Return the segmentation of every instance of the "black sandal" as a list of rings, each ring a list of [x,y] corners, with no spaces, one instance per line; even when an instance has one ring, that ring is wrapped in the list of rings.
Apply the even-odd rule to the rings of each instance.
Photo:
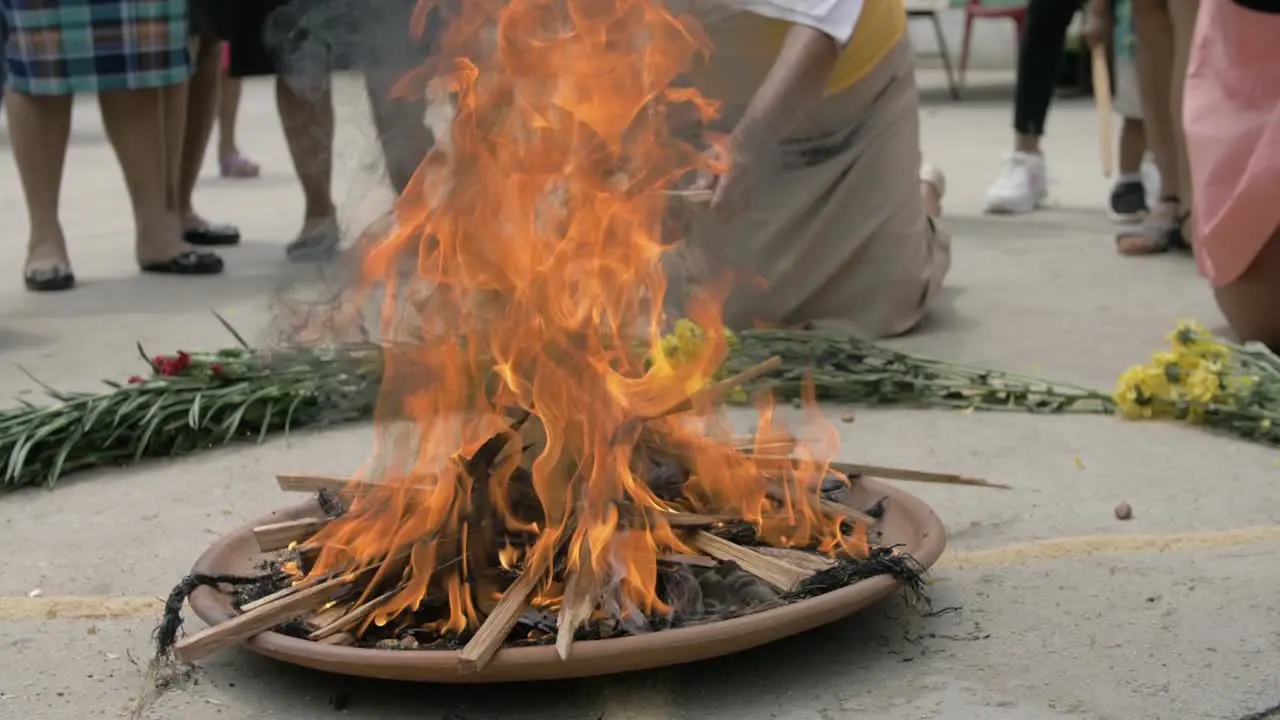
[[[38,292],[53,292],[69,290],[75,286],[76,279],[68,263],[59,263],[50,267],[27,269],[24,273],[24,283],[28,290]]]
[[[211,275],[220,274],[224,268],[224,262],[221,257],[213,253],[193,251],[187,251],[167,260],[163,261],[144,263],[140,265],[142,271],[147,273],[181,275]]]
[[[236,226],[216,224],[208,224],[185,230],[183,235],[186,242],[196,246],[229,246],[238,244],[241,239],[241,233]]]

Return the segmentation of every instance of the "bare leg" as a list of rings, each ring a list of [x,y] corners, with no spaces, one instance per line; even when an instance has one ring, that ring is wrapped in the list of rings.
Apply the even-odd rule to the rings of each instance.
[[[330,91],[327,78],[322,86],[304,96],[294,89],[285,78],[278,76],[276,86],[277,104],[290,154],[304,194],[305,205],[304,222],[332,218],[336,212],[331,198],[332,152],[334,129],[334,116]]]
[[[68,262],[67,248],[59,220],[59,197],[70,133],[73,96],[36,96],[10,91],[5,98],[9,131],[12,139],[12,147],[27,207],[30,227],[26,265],[26,271],[50,270]]]
[[[186,112],[183,127],[183,139],[177,175],[178,208],[181,214],[184,229],[204,228],[209,224],[194,211],[192,203],[194,190],[199,177],[217,110],[218,83],[220,71],[219,45],[214,41],[198,38],[193,41],[193,56],[194,72],[188,84]]]
[[[285,249],[289,258],[300,261],[328,259],[337,250],[339,240],[335,209],[331,197],[332,155],[334,116],[328,78],[324,79],[306,95],[299,92],[284,78],[278,76],[276,86],[277,104],[290,154],[304,194],[305,205],[303,225],[298,237]]]
[[[1133,19],[1136,35],[1136,55],[1147,145],[1152,152],[1154,161],[1169,189],[1169,195],[1177,198],[1177,186],[1180,133],[1175,129],[1171,112],[1174,56],[1172,21],[1169,12],[1168,0],[1132,0]]]
[[[1186,142],[1183,127],[1183,97],[1199,0],[1169,0],[1169,14],[1171,22],[1172,60],[1172,76],[1170,82],[1168,111],[1171,119],[1169,127],[1172,135],[1177,166],[1176,175],[1168,176],[1170,185],[1175,183],[1184,214],[1189,213],[1192,207],[1193,193]],[[1193,242],[1191,223],[1182,223],[1186,242]]]
[[[1041,136],[1022,133],[1015,133],[1015,152],[1020,152],[1034,154],[1041,154]]]
[[[1146,144],[1164,181],[1164,197],[1148,213],[1142,224],[1117,236],[1117,250],[1123,254],[1142,255],[1163,252],[1173,246],[1178,235],[1178,219],[1184,206],[1177,184],[1180,158],[1185,156],[1185,149],[1179,150],[1182,140],[1179,123],[1176,127],[1171,107],[1174,81],[1174,47],[1170,5],[1189,0],[1132,0],[1133,23],[1136,35],[1136,56]],[[1181,94],[1179,81],[1179,102]]]
[[[1280,230],[1277,230],[1242,276],[1231,284],[1215,289],[1215,297],[1222,312],[1235,333],[1244,341],[1255,341],[1264,343],[1274,350],[1280,351]]]
[[[1140,173],[1142,161],[1146,151],[1146,139],[1143,119],[1124,118],[1119,138],[1118,161],[1119,172],[1123,175],[1135,175]]]
[[[232,158],[239,155],[236,139],[236,123],[242,88],[241,78],[234,78],[224,74],[221,79],[218,116],[218,155],[220,159]]]
[[[397,68],[385,68],[365,73],[366,88],[389,178],[393,188],[397,194],[404,192],[431,144],[431,138],[423,122],[426,109],[425,101],[410,101],[390,98],[391,89],[402,72]]]
[[[222,73],[220,80],[220,86],[218,116],[218,159],[221,176],[233,178],[254,178],[260,175],[261,169],[256,163],[240,154],[236,140],[236,126],[242,88],[241,80]]]
[[[193,250],[182,238],[182,228],[179,212],[177,175],[182,151],[185,122],[186,89],[184,84],[160,88],[100,93],[100,104],[105,129],[120,163],[134,212],[137,236],[136,253],[139,264],[145,266],[167,263]],[[206,274],[221,271],[221,261],[212,255],[202,255],[214,259],[190,274]]]

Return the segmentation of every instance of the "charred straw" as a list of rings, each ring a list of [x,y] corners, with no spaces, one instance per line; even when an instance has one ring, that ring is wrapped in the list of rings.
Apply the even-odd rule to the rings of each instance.
[[[199,587],[211,587],[228,586],[235,589],[238,595],[256,589],[265,591],[264,595],[274,591],[280,580],[280,575],[273,573],[251,576],[193,573],[184,578],[173,588],[165,601],[161,621],[153,632],[157,658],[167,657],[175,644],[183,623],[182,612],[183,605],[189,596]]]
[[[816,596],[863,580],[882,575],[889,575],[903,584],[905,592],[912,601],[927,600],[923,592],[925,569],[911,555],[896,551],[895,547],[873,547],[866,559],[841,559],[829,569],[817,572],[785,597],[793,601]]]
[[[336,493],[323,488],[318,491],[316,500],[318,505],[326,516],[330,518],[336,518],[345,514],[347,509]]]

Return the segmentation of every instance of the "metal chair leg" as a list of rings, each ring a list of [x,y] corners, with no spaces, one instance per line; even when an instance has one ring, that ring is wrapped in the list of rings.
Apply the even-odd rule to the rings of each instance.
[[[935,12],[931,17],[936,37],[937,44],[946,75],[950,93],[953,100],[960,100],[960,89],[954,74],[949,51],[939,17]]]

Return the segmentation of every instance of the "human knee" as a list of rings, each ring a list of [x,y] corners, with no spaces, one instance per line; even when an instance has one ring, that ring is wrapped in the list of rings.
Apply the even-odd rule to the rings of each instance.
[[[1280,312],[1270,311],[1265,306],[1249,305],[1224,301],[1223,292],[1219,291],[1216,295],[1219,307],[1232,331],[1242,342],[1254,342],[1261,343],[1275,350],[1280,350]]]
[[[1276,231],[1261,249],[1248,268],[1237,280],[1215,289],[1215,298],[1225,318],[1232,329],[1242,340],[1263,343],[1273,348],[1280,348],[1280,231]]]

